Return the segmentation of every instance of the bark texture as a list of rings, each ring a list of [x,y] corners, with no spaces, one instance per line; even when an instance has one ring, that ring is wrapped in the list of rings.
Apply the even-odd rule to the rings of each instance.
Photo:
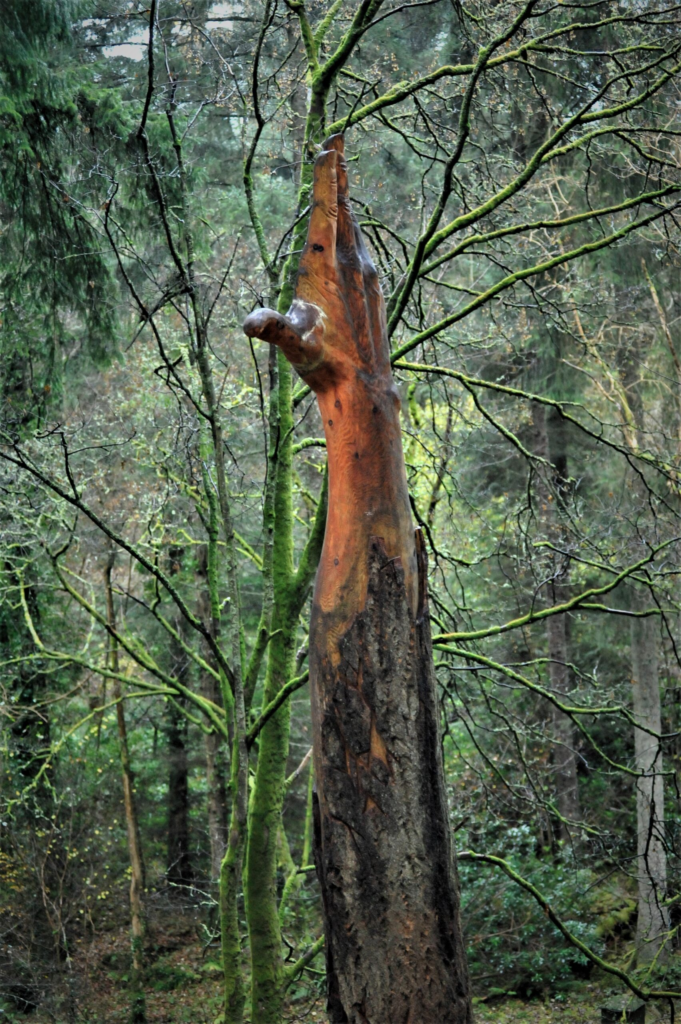
[[[411,612],[399,559],[390,559],[380,538],[372,538],[368,553],[368,589],[365,607],[338,642],[338,664],[325,652],[326,616],[318,611],[313,622],[311,673],[315,687],[315,716],[321,727],[316,762],[318,796],[315,852],[324,900],[329,1007],[333,1024],[460,1024],[471,1019],[455,876],[441,761],[438,713],[425,585],[425,557],[420,558],[419,574],[422,590],[416,617]]]
[[[669,931],[668,910],[662,905],[666,897],[667,873],[664,826],[664,783],[661,745],[658,739],[641,729],[634,729],[636,769],[647,774],[639,778],[636,785],[638,906],[636,945],[638,963],[644,963],[665,956],[664,943]],[[657,628],[653,617],[632,618],[631,635],[633,709],[636,721],[660,735],[661,729],[661,712],[657,652]]]
[[[167,835],[167,876],[172,892],[174,887],[191,885],[193,878],[190,850],[189,815],[189,790],[187,745],[188,737],[188,721],[183,712],[183,699],[167,703],[166,718],[166,731],[168,750]],[[186,687],[189,683],[189,657],[178,638],[170,642],[171,673]],[[169,575],[174,576],[184,569],[184,551],[182,547],[170,546],[169,551]],[[185,629],[184,618],[178,614],[174,624],[178,637],[182,637]]]

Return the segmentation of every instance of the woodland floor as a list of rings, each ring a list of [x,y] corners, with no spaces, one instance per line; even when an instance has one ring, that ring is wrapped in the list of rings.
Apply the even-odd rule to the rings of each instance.
[[[170,920],[166,912],[162,921],[152,922],[153,941],[147,952],[146,1014],[148,1024],[213,1024],[220,1021],[221,997],[221,969],[219,963],[219,948],[206,947],[193,914],[179,911]],[[61,973],[58,995],[51,995],[34,1012],[11,1019],[24,1024],[129,1024],[130,1008],[127,986],[130,957],[129,933],[127,927],[106,929],[76,941],[70,966]],[[291,997],[281,1024],[328,1024],[322,996],[320,970],[324,959],[320,956],[304,979],[290,990]],[[0,1008],[0,1021],[6,1020]]]
[[[583,992],[579,996],[572,995],[564,1002],[550,999],[545,1003],[538,1000],[527,1002],[516,1000],[495,1001],[490,1004],[475,1004],[475,1024],[547,1024],[601,1024],[600,1006],[608,997],[597,983],[585,983]],[[652,1005],[647,1008],[646,1024],[670,1024],[669,1011]]]
[[[155,930],[153,950],[149,957],[146,1003],[148,1024],[219,1024],[221,995],[218,950],[203,948],[192,916],[178,913],[171,924]],[[128,1024],[129,1007],[126,985],[129,962],[129,941],[127,929],[113,929],[81,939],[74,951],[70,970],[63,978],[62,995],[29,1014],[15,1018],[25,1024]],[[475,999],[474,1014],[477,1024],[600,1024],[600,1005],[611,997],[612,989],[605,979],[585,983],[567,997],[527,1001],[516,999]],[[281,1024],[327,1024],[319,970],[323,962],[321,956],[310,974],[293,990]],[[670,1024],[669,1008],[649,1005],[645,1024]]]

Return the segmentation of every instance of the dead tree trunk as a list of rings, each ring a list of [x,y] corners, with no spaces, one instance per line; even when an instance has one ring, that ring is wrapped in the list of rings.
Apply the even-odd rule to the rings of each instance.
[[[425,557],[411,520],[399,418],[399,397],[391,375],[382,291],[349,203],[342,136],[331,138],[316,161],[312,213],[293,304],[286,318],[270,310],[257,310],[245,323],[246,332],[277,344],[317,395],[326,435],[329,466],[329,507],[324,546],[317,575],[310,632],[310,661],[317,796],[317,868],[323,892],[330,1016],[333,1024],[466,1024],[471,1018],[468,975],[459,919],[458,892],[441,761],[438,712],[426,595]]]
[[[381,537],[373,537],[367,553],[368,585],[365,606],[334,645],[335,650],[319,650],[332,621],[316,607],[314,630],[314,678],[321,747],[316,766],[318,798],[316,858],[323,891],[331,1020],[385,1024],[399,1020],[421,1022],[468,1021],[467,985],[440,753],[437,704],[425,586],[425,558],[419,558],[419,576],[424,586],[415,616],[409,606],[401,561],[390,557]]]

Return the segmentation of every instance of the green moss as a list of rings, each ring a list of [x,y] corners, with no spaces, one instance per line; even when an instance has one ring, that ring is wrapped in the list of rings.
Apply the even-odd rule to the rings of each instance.
[[[233,796],[228,846],[221,865],[219,884],[219,902],[221,934],[222,963],[224,979],[224,1024],[242,1024],[245,993],[242,969],[240,934],[238,912],[238,898],[240,886],[240,871],[243,853],[244,837],[239,826],[236,794],[239,759],[238,744],[235,739],[232,758],[232,767],[230,783]]]
[[[593,908],[598,916],[597,920],[596,933],[600,939],[607,939],[619,935],[629,936],[635,923],[637,906],[635,898],[606,890],[601,890]]]

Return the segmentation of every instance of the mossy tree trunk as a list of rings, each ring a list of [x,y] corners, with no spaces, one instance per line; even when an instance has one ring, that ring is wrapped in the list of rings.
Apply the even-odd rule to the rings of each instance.
[[[288,754],[290,715],[289,703],[285,702],[259,732],[258,757],[249,808],[247,857],[245,873],[245,900],[251,951],[251,1018],[254,1024],[280,1024],[285,985],[281,952],[282,943],[276,891],[277,841],[281,820]],[[276,428],[276,461],[274,465],[273,515],[276,526],[273,532],[271,573],[273,597],[267,667],[263,692],[263,707],[273,700],[294,674],[297,624],[313,578],[323,538],[326,504],[323,492],[308,542],[296,568],[293,559],[292,448],[293,429],[292,370],[281,352],[278,358],[277,386],[270,409]]]

